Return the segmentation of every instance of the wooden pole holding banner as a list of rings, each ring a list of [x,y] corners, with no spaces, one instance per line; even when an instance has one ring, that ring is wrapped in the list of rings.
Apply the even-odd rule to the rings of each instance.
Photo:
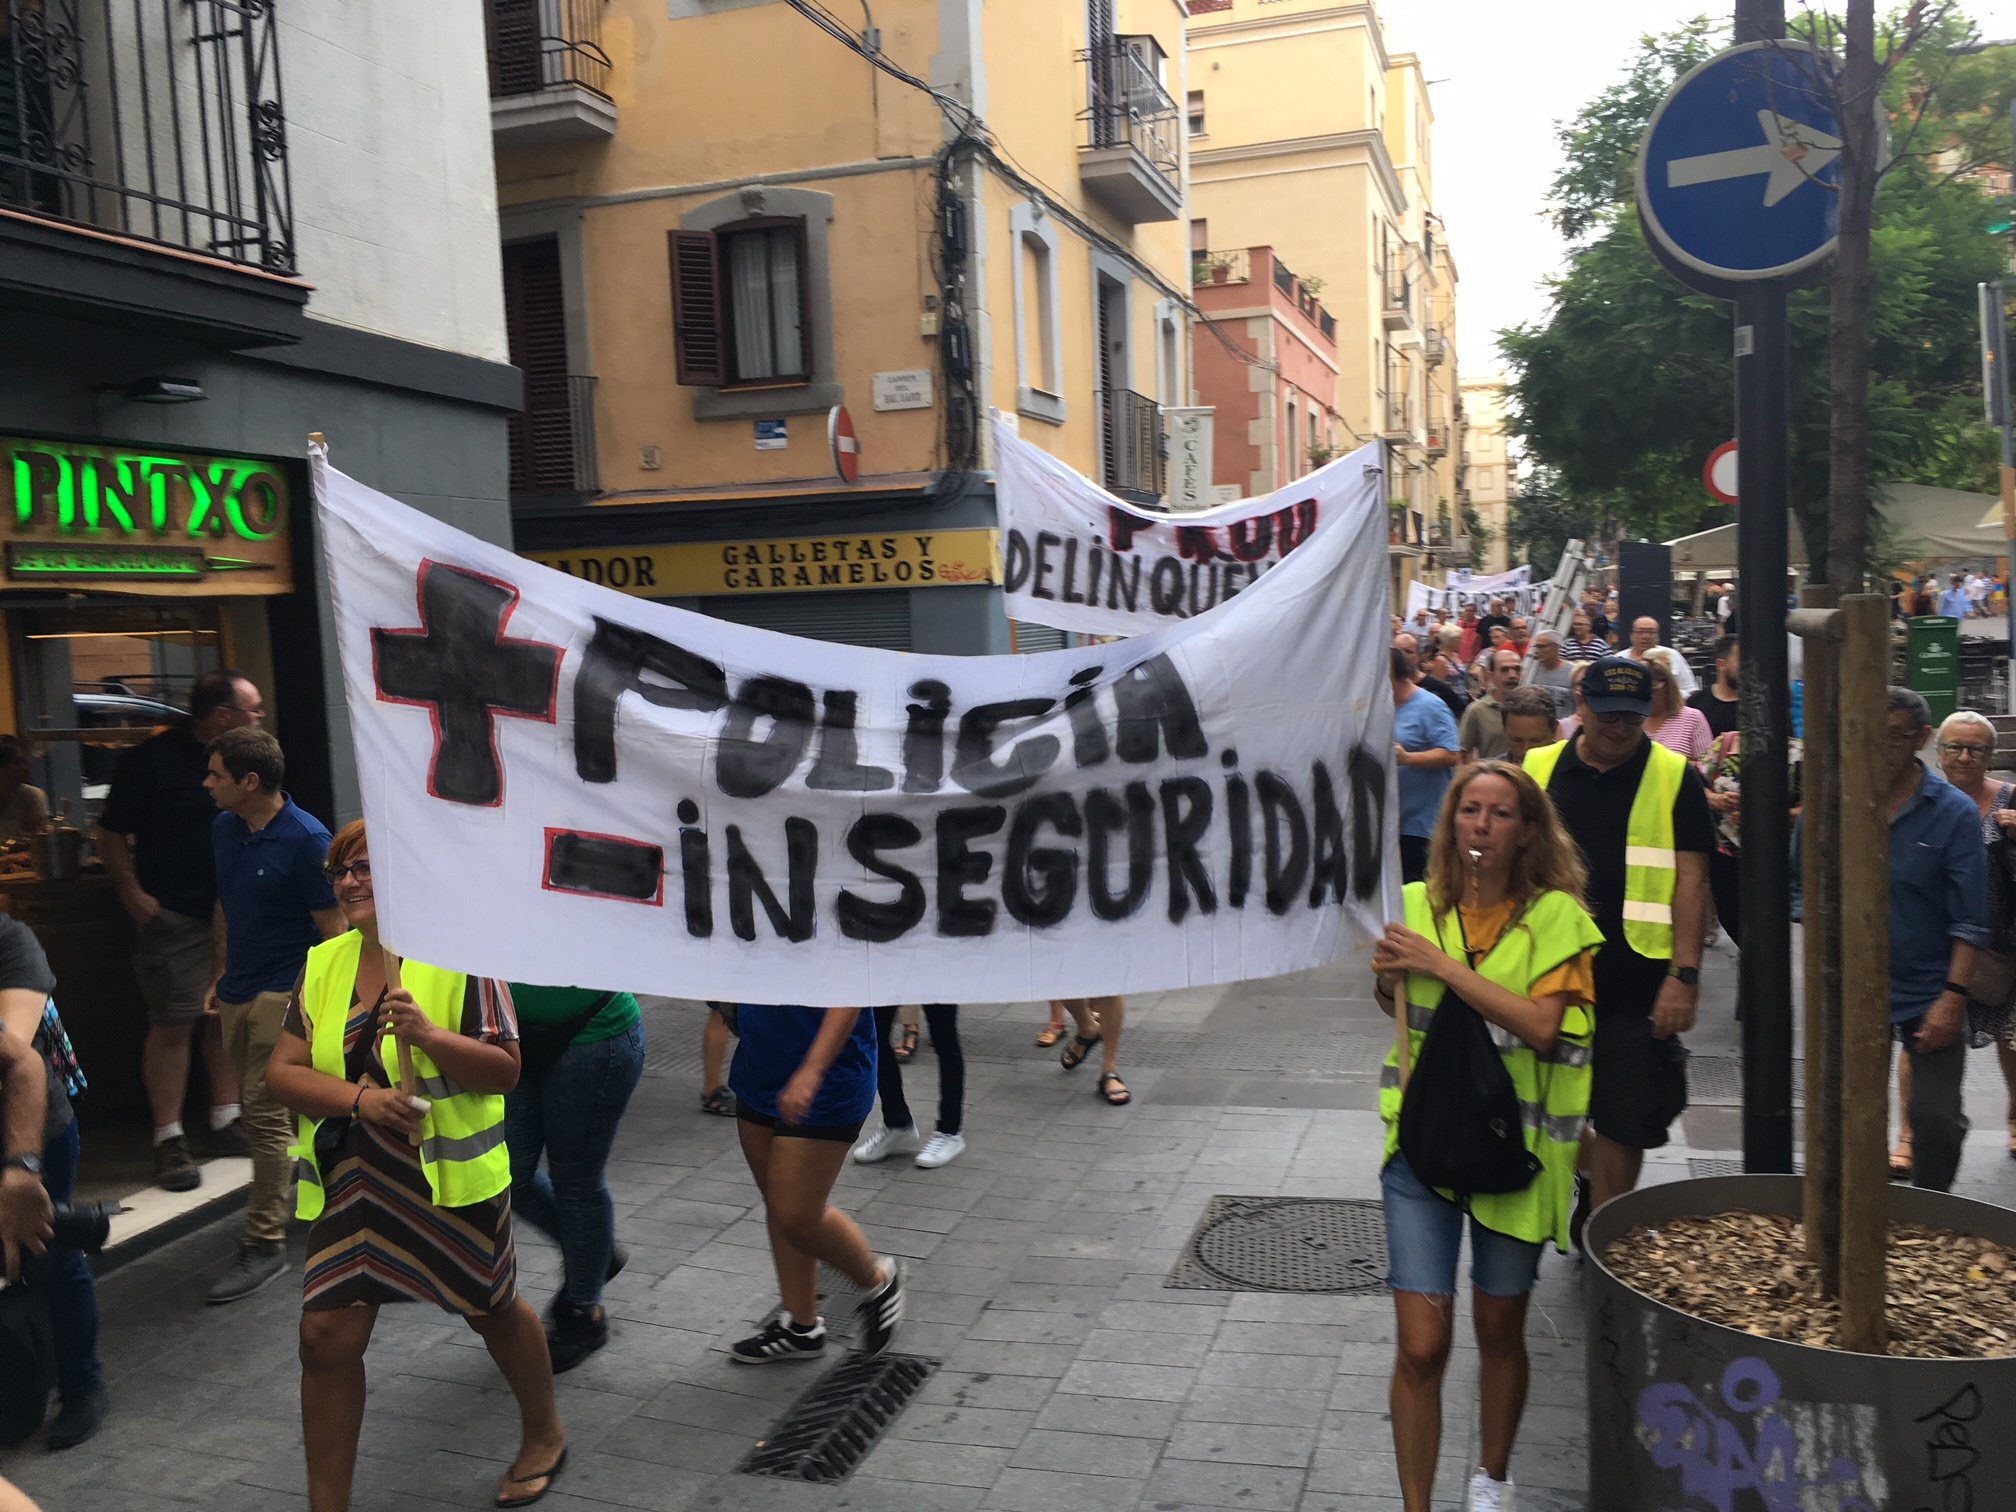
[[[1410,1014],[1405,976],[1394,993],[1394,1009],[1396,1024],[1396,1049],[1400,1089],[1404,1095],[1411,1071],[1411,1047]]]
[[[400,1089],[409,1099],[417,1096],[418,1079],[414,1067],[411,1048],[405,1038],[395,1036],[399,1070]],[[400,958],[388,947],[381,947],[385,975],[389,990],[403,990]],[[412,1142],[416,1145],[420,1142],[416,1137]]]

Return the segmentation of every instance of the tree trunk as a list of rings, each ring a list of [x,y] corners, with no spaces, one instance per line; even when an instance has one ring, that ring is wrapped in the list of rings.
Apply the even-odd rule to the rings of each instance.
[[[1837,96],[1842,140],[1838,246],[1831,277],[1830,346],[1830,514],[1828,578],[1845,593],[1861,592],[1867,571],[1870,527],[1869,432],[1868,404],[1871,358],[1870,315],[1873,293],[1870,252],[1874,197],[1880,171],[1877,88],[1881,79],[1874,46],[1874,0],[1847,0],[1845,51]]]

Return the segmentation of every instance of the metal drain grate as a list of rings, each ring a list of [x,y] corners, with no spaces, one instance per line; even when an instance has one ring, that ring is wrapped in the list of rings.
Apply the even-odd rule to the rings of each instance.
[[[1173,1288],[1347,1294],[1383,1290],[1388,1267],[1383,1212],[1377,1200],[1214,1196],[1164,1285]]]
[[[1741,1107],[1742,1103],[1742,1063],[1738,1057],[1718,1055],[1690,1055],[1687,1066],[1689,1105]],[[1803,1106],[1805,1071],[1803,1057],[1795,1057],[1793,1063],[1793,1090],[1795,1106]]]
[[[888,1354],[869,1359],[850,1358],[826,1374],[801,1397],[766,1439],[753,1446],[737,1467],[740,1473],[829,1485],[843,1481],[856,1468],[937,1368],[937,1362],[915,1356]]]

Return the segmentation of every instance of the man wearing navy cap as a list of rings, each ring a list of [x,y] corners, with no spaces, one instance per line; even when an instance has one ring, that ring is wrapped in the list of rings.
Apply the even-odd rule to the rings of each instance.
[[[1523,764],[1547,792],[1582,853],[1588,870],[1587,907],[1606,938],[1596,957],[1596,1024],[1590,1136],[1585,1143],[1586,1194],[1577,1215],[1633,1188],[1645,1150],[1665,1145],[1670,1124],[1686,1107],[1686,1053],[1678,1037],[1695,1024],[1709,854],[1715,843],[1704,786],[1687,759],[1648,738],[1643,726],[1652,709],[1652,678],[1643,664],[1622,655],[1591,662],[1576,693],[1579,730],[1574,739],[1530,751]]]

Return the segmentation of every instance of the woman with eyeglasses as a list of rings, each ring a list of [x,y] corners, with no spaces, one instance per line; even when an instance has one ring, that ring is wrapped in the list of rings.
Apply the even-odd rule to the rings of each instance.
[[[2016,854],[2016,784],[1987,780],[1995,752],[1996,729],[1986,717],[1970,709],[1951,714],[1938,729],[1936,751],[1943,776],[1975,802],[1981,816],[1983,842],[1989,853],[1989,916],[1995,938],[1993,949],[1977,951],[1975,972],[1969,983],[1969,1043],[1977,1049],[1995,1043],[2009,1097],[2007,1118],[2009,1154],[2016,1159],[2016,1027],[2011,1011],[2016,995],[2016,890],[2012,862]],[[1893,1179],[1909,1179],[1912,1169],[1912,1138],[1908,1119],[1888,1161]],[[1898,1070],[1900,1107],[1910,1107],[1911,1068],[1909,1058],[1900,1055]]]
[[[548,1343],[539,1318],[517,1290],[503,1102],[521,1074],[518,1032],[508,985],[407,961],[394,968],[380,940],[365,828],[360,820],[345,827],[330,843],[325,866],[351,930],[310,950],[268,1070],[268,1093],[299,1116],[297,1214],[310,1223],[300,1336],[304,1433],[310,1512],[348,1509],[366,1395],[364,1357],[381,1305],[419,1300],[463,1317],[494,1358],[519,1404],[522,1442],[501,1481],[495,1505],[518,1508],[543,1498],[565,1463],[568,1442],[557,1413]],[[414,1086],[400,1076],[401,1045],[411,1056]]]

